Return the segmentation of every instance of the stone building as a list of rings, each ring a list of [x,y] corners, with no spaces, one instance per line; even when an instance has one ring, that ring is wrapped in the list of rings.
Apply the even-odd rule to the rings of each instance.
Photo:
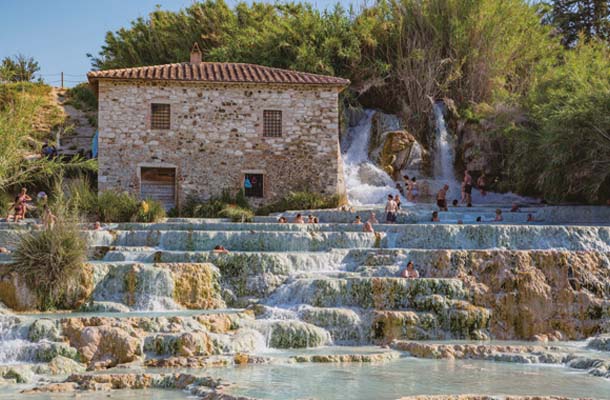
[[[141,197],[161,200],[168,207],[180,206],[189,195],[206,199],[228,189],[236,193],[243,186],[252,204],[258,205],[274,201],[291,191],[306,190],[327,194],[344,194],[344,185],[339,143],[339,122],[338,95],[350,82],[344,79],[242,63],[201,62],[201,53],[195,44],[190,62],[182,63],[88,72],[88,81],[97,94],[99,102],[98,127],[99,190],[129,191]]]

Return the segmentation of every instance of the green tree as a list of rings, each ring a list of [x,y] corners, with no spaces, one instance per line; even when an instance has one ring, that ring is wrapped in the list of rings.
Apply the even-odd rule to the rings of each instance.
[[[19,54],[13,57],[4,57],[0,66],[0,80],[12,82],[18,82],[31,81],[34,79],[35,75],[40,69],[38,62],[31,57],[28,57],[22,54]]]
[[[610,42],[610,0],[552,0],[552,7],[548,20],[558,28],[563,36],[562,43],[567,47],[572,47],[576,44],[580,33],[584,34],[586,40],[593,38],[598,38]]]

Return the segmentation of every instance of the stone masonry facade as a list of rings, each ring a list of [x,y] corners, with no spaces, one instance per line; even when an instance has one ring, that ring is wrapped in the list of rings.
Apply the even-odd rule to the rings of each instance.
[[[236,192],[243,186],[245,173],[263,174],[264,179],[264,197],[252,199],[252,204],[260,205],[275,201],[290,192],[307,190],[324,194],[345,194],[338,133],[339,125],[338,94],[340,89],[332,86],[287,84],[184,82],[168,81],[125,81],[100,79],[98,84],[99,114],[99,190],[127,191],[140,196],[140,170],[149,167],[176,168],[176,206],[183,204],[188,195],[204,200],[220,194],[224,188]],[[263,110],[282,110],[282,137],[263,137]],[[151,129],[151,107],[153,103],[170,104],[170,129]]]

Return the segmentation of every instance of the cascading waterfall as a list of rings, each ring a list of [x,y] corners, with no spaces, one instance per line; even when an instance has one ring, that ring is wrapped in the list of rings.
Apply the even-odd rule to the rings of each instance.
[[[444,104],[441,102],[437,102],[433,104],[433,109],[436,125],[436,131],[437,131],[435,144],[437,153],[435,165],[435,175],[436,179],[448,182],[454,182],[455,178],[453,172],[454,157],[453,150],[453,144],[444,119]]]
[[[368,152],[373,117],[376,111],[372,110],[366,110],[365,115],[356,126],[349,128],[347,138],[345,145],[346,149],[343,154],[344,171],[349,201],[354,205],[372,205],[385,203],[388,194],[398,194],[393,181],[385,172],[369,161]]]
[[[434,178],[430,183],[432,189],[434,194],[445,184],[449,185],[449,191],[446,197],[450,203],[454,199],[460,200],[461,196],[461,182],[455,178],[454,169],[455,156],[454,151],[455,147],[451,135],[448,131],[444,115],[446,108],[444,102],[438,101],[433,104],[433,111],[435,119],[436,130],[435,149],[436,153],[434,170],[435,174]],[[505,194],[489,192],[484,196],[477,190],[473,188],[472,195],[472,202],[475,204],[483,204],[487,203],[502,204],[517,202],[518,203],[537,203],[535,199],[523,197],[509,192]]]

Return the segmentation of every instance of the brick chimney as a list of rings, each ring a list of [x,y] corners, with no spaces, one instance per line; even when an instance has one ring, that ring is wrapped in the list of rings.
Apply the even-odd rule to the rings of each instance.
[[[199,47],[197,42],[195,42],[191,50],[190,57],[190,63],[201,63],[202,61],[202,53]]]

